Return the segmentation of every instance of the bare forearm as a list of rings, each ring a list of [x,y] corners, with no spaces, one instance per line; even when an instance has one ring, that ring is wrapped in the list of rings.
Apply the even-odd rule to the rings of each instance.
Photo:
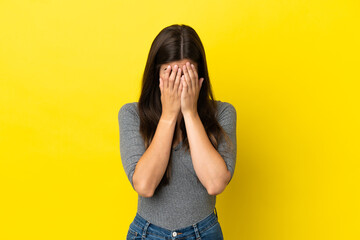
[[[184,117],[188,139],[190,147],[191,156],[194,168],[198,177],[200,181],[207,190],[209,194],[214,195],[218,194],[224,190],[230,177],[230,173],[227,168],[225,162],[221,156],[211,143],[207,135],[203,125],[200,118],[197,114],[188,114],[183,116]]]
[[[139,160],[136,166],[133,178],[134,188],[145,197],[151,197],[162,178],[166,170],[168,164],[171,148],[174,131],[176,122],[176,118],[167,118],[162,116],[159,121],[155,134],[149,146],[142,156]]]

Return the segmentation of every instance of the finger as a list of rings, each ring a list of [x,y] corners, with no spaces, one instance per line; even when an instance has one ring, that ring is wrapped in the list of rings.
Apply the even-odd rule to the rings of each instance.
[[[197,84],[195,84],[197,88],[199,86],[198,75],[195,67],[192,63],[191,65],[191,68],[194,75],[194,79],[196,80],[195,83]]]
[[[195,66],[192,64],[191,65],[191,66],[193,70],[195,77],[198,78],[198,73]]]
[[[181,74],[181,70],[180,66],[177,70],[176,79],[174,85],[174,89],[177,90],[178,90],[180,83]]]
[[[167,69],[165,70],[164,79],[163,78],[164,82],[164,87],[165,89],[168,88],[168,83],[169,75],[171,71],[171,65],[168,65]]]
[[[171,72],[169,79],[169,89],[172,90],[173,90],[175,78],[177,71],[178,67],[179,66],[175,65]]]
[[[204,81],[204,78],[201,78],[200,81],[200,89]]]
[[[184,74],[184,78],[186,82],[187,86],[187,90],[190,91],[191,89],[191,81],[186,65],[186,63],[183,67]]]
[[[181,78],[180,78],[179,82],[178,95],[179,96],[181,96],[183,88],[183,86]]]
[[[191,66],[189,62],[187,62],[186,65],[190,78],[191,82],[191,87],[192,89],[196,89],[196,80],[198,80],[194,78],[194,74],[193,74]]]
[[[160,76],[159,80],[160,84],[159,82],[159,86],[161,93],[163,90],[163,82]]]
[[[188,90],[188,86],[185,79],[184,74],[181,78],[182,90],[183,92],[187,93]]]

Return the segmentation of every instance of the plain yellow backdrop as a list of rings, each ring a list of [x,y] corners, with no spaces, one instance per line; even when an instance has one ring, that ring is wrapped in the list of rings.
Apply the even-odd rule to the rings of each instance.
[[[119,144],[118,112],[122,104],[138,100],[142,75],[152,41],[163,28],[175,23],[190,25],[196,30],[204,44],[212,86],[216,99],[232,103],[237,111],[237,161],[234,178],[223,193],[217,196],[217,209],[225,240],[238,240],[360,239],[359,182],[360,169],[359,136],[359,79],[359,1],[351,0],[264,1],[256,0],[232,1],[128,1],[24,0],[12,1],[0,0],[0,9],[0,239],[62,239],[125,239],[128,228],[136,213],[138,195],[132,189],[121,164]]]

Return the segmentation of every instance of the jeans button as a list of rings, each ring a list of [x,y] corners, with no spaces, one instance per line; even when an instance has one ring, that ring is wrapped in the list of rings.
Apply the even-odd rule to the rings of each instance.
[[[173,232],[172,235],[174,237],[178,236],[177,235],[177,232]]]

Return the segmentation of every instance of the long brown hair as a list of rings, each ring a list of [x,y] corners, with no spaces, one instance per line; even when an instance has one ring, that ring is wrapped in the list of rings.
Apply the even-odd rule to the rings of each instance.
[[[211,87],[207,66],[205,53],[203,45],[198,35],[192,27],[182,24],[175,24],[165,28],[157,35],[152,44],[149,53],[143,76],[141,94],[138,103],[140,122],[140,131],[145,143],[145,148],[148,148],[153,138],[162,112],[161,95],[159,84],[159,73],[161,65],[167,63],[184,59],[190,59],[198,64],[198,76],[204,78],[199,94],[198,102],[197,106],[198,114],[203,124],[210,141],[216,150],[220,139],[223,135],[228,143],[232,144],[226,133],[222,128],[216,119],[217,109],[217,103],[214,99]],[[189,152],[189,143],[187,137],[184,118],[181,118],[180,127],[182,134],[182,147]],[[168,166],[159,186],[168,184],[171,174],[171,161],[172,151],[170,151],[170,157]],[[176,131],[172,141],[177,137]],[[178,127],[176,123],[175,132]]]

